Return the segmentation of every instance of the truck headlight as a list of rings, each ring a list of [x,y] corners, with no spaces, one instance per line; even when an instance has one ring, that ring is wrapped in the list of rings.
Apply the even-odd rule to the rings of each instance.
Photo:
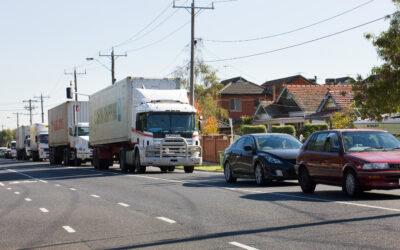
[[[389,164],[387,163],[365,163],[364,165],[363,163],[362,169],[368,169],[366,170],[377,169],[387,169],[389,168]]]

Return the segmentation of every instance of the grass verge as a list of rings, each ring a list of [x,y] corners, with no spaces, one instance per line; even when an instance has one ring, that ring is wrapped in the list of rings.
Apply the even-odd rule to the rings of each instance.
[[[197,170],[212,171],[223,172],[223,168],[221,166],[217,165],[214,166],[197,166],[196,165],[195,170]],[[183,166],[178,166],[175,168],[179,169],[183,169]]]

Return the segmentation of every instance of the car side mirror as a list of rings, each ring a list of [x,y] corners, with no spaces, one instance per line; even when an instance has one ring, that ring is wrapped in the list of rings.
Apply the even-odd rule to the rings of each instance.
[[[245,146],[244,149],[246,151],[252,151],[253,149],[253,147],[251,146]]]

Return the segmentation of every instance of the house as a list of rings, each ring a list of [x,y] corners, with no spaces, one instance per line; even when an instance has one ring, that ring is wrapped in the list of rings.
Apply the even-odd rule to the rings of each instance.
[[[283,89],[282,85],[316,85],[316,79],[312,80],[306,78],[300,75],[296,75],[288,77],[267,81],[261,85],[273,93],[273,100],[275,100],[280,94]]]
[[[255,124],[266,124],[270,132],[272,125],[294,125],[297,131],[304,126],[304,123],[310,122],[315,123],[326,122],[330,116],[339,111],[344,110],[346,106],[352,103],[354,96],[350,85],[286,85],[284,84],[281,92],[275,102],[262,102],[257,109],[253,117]]]
[[[248,116],[252,117],[254,114],[261,101],[272,100],[272,93],[268,90],[261,86],[251,82],[241,77],[237,77],[229,79],[220,82],[225,86],[220,90],[218,102],[219,106],[227,110],[230,118],[232,118],[234,122],[240,122],[242,116]]]
[[[329,78],[325,79],[325,84],[328,85],[348,85],[355,81],[353,78],[349,77],[342,77],[340,78]]]

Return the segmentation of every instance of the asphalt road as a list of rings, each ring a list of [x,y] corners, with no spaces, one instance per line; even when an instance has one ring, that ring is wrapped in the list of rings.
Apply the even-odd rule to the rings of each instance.
[[[347,198],[338,187],[318,185],[315,194],[304,195],[295,181],[282,182],[259,188],[250,180],[240,180],[234,184],[226,184],[221,173],[196,172],[187,174],[180,170],[170,173],[161,173],[158,168],[148,168],[148,173],[140,175],[123,173],[115,166],[108,171],[96,170],[89,166],[69,167],[50,165],[46,162],[36,163],[1,159],[0,164],[0,249],[7,249],[171,249],[400,249],[400,190],[367,192],[357,199]]]

